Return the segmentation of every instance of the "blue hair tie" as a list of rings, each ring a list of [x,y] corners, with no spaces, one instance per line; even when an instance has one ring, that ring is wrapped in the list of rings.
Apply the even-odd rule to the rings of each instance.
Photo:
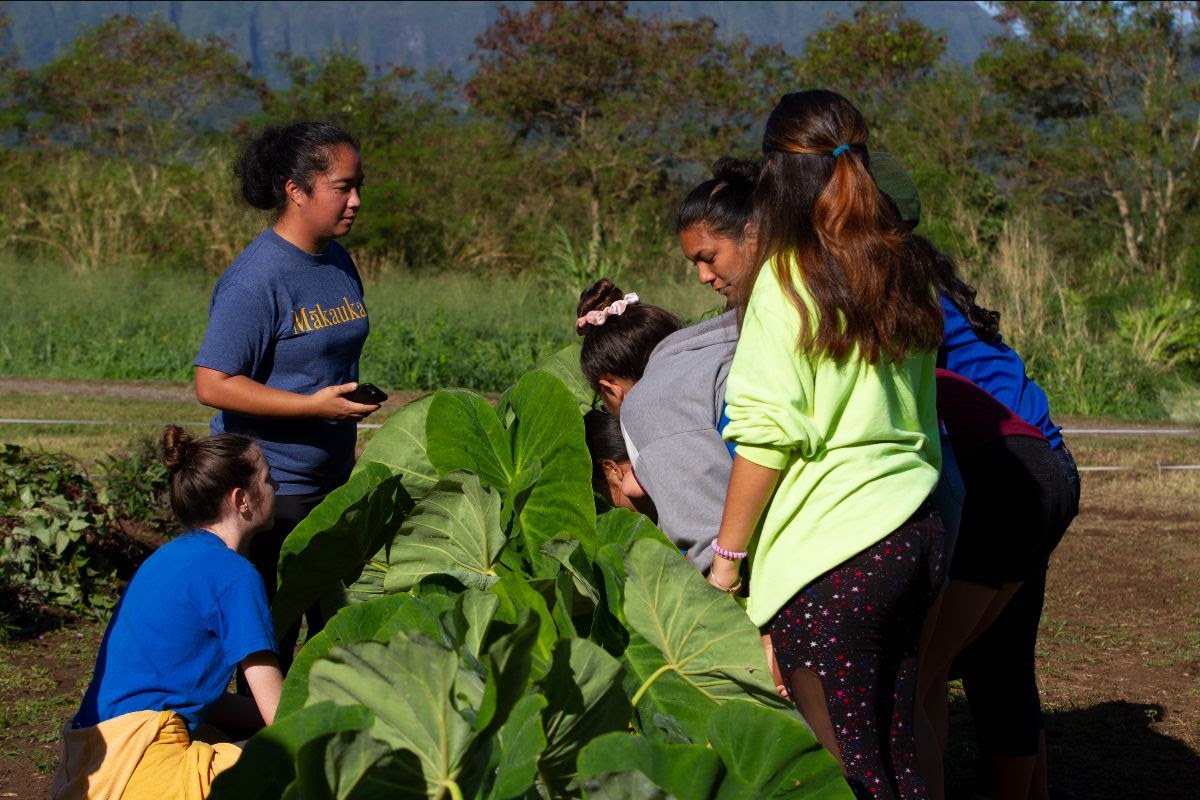
[[[835,159],[844,152],[848,151],[852,148],[847,144],[840,145],[832,151],[832,155]]]

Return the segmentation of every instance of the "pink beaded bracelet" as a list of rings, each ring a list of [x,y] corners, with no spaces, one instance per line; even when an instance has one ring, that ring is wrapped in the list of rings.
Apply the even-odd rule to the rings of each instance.
[[[731,551],[722,547],[714,540],[710,546],[715,554],[719,555],[728,560],[740,560],[744,559],[748,556],[748,552],[744,551]]]

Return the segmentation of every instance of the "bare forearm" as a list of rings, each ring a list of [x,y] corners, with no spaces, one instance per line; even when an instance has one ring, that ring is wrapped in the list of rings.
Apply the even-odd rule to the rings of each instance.
[[[241,663],[247,684],[253,696],[253,701],[263,721],[268,725],[273,722],[279,703],[282,691],[283,677],[274,653],[262,652],[247,657]]]
[[[709,583],[725,591],[736,591],[740,585],[740,559],[731,559],[721,555],[716,549],[732,552],[743,552],[747,550],[760,518],[774,491],[780,471],[760,466],[737,455],[734,461],[727,491],[721,525],[714,547],[713,563],[708,575]]]
[[[326,387],[310,395],[306,395],[272,388],[243,375],[230,375],[204,367],[196,367],[195,386],[197,399],[200,403],[220,410],[262,417],[293,418],[319,418],[344,421],[362,419],[378,409],[379,405],[355,403],[342,396],[356,387],[355,383]]]
[[[741,457],[735,457],[727,491],[723,514],[717,542],[724,549],[734,551],[746,550],[764,510],[771,498],[779,477],[779,471],[758,465]]]
[[[231,376],[202,367],[196,367],[196,394],[199,402],[210,407],[250,415],[268,417],[314,417],[312,397],[272,388],[239,374]]]

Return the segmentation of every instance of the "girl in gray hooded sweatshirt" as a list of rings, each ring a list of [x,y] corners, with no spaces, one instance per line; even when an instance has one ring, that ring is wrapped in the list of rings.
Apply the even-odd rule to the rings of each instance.
[[[581,295],[577,330],[585,337],[580,366],[611,414],[618,415],[635,477],[655,505],[660,529],[704,572],[712,562],[711,544],[719,527],[733,456],[721,436],[725,383],[738,338],[736,313],[731,311],[686,328],[667,312],[623,293],[609,281],[603,279]],[[684,253],[697,266],[699,278],[731,302],[736,301],[736,280],[753,248],[747,233],[757,163],[726,158],[714,164],[714,178],[698,185],[682,203],[675,225]]]

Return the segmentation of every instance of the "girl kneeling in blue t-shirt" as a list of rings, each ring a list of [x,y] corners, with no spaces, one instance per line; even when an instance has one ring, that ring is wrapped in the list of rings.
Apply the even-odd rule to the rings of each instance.
[[[172,509],[188,531],[157,550],[134,575],[105,632],[92,680],[77,714],[65,730],[62,759],[52,789],[53,798],[119,797],[204,797],[216,775],[237,761],[241,748],[232,744],[209,745],[191,738],[202,721],[247,730],[272,722],[282,688],[272,624],[261,577],[244,555],[255,534],[273,525],[275,486],[261,450],[252,440],[236,434],[221,434],[195,440],[178,427],[168,425],[163,434],[163,461],[170,473]],[[225,693],[235,666],[241,666],[254,698]]]

